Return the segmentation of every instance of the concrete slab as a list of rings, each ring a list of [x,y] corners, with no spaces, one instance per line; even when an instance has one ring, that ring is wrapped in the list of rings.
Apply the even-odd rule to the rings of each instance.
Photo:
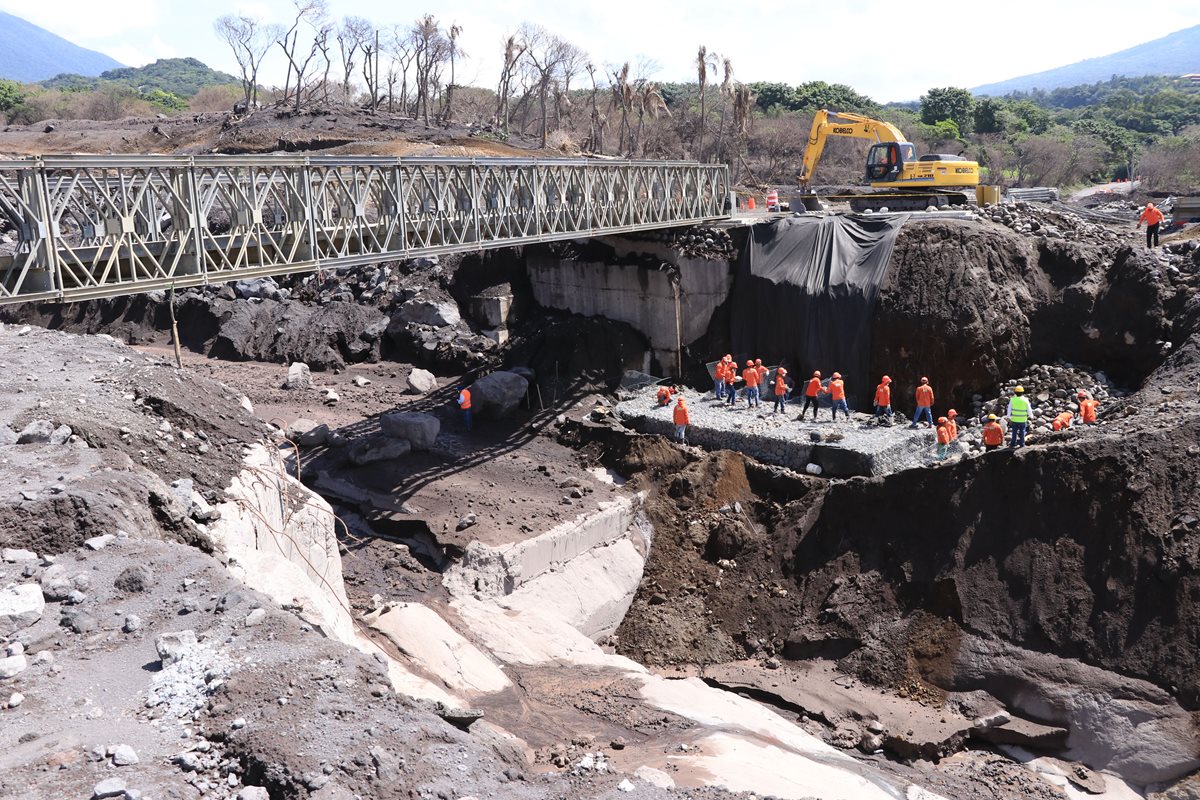
[[[383,633],[403,654],[411,659],[423,672],[440,680],[453,692],[466,696],[502,691],[512,684],[497,664],[447,624],[445,620],[429,607],[418,603],[399,603],[365,616],[364,620],[370,627]]]
[[[773,399],[765,399],[757,410],[748,408],[742,399],[733,407],[717,401],[711,391],[704,394],[685,390],[691,423],[687,430],[687,443],[711,450],[726,449],[742,452],[762,462],[802,471],[811,463],[820,466],[823,474],[834,477],[877,476],[909,468],[937,463],[934,430],[922,427],[913,431],[902,417],[891,427],[875,427],[872,415],[856,413],[847,421],[831,422],[829,409],[821,409],[821,422],[798,422],[799,404],[792,403],[783,414],[772,413]],[[642,432],[674,437],[672,408],[659,406],[655,396],[656,386],[628,394],[616,405],[615,414],[627,425]],[[965,452],[955,443],[952,454]],[[814,442],[811,434],[820,434],[822,441]]]

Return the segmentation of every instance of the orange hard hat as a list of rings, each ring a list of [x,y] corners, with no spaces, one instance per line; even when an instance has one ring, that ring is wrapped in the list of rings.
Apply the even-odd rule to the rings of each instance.
[[[919,381],[923,384],[929,383],[929,379],[926,377],[921,377]]]
[[[948,421],[946,417],[939,417],[938,420],[938,424],[946,424]]]
[[[726,354],[724,357],[725,360],[732,360],[732,358],[731,354]]]
[[[821,372],[817,370],[813,372],[813,377],[818,378],[822,377]]]
[[[755,365],[760,365],[762,364],[762,360],[760,359],[755,359]]]
[[[752,367],[754,366],[754,362],[752,360],[748,360],[746,363],[746,367]]]
[[[777,372],[781,375],[785,375],[788,373],[787,372],[786,368],[780,367]]]
[[[835,372],[831,375],[833,379],[841,379],[842,377],[841,373],[839,372]]]
[[[1079,391],[1076,395],[1080,398],[1086,398],[1087,396],[1086,392],[1084,391]]]
[[[684,402],[684,397],[681,393],[678,397],[677,402],[679,404],[683,404]]]
[[[949,417],[953,417],[957,416],[957,413],[955,409],[950,409],[947,413],[948,418]]]
[[[882,378],[882,383],[887,384],[891,384],[892,380],[889,376],[885,375]]]

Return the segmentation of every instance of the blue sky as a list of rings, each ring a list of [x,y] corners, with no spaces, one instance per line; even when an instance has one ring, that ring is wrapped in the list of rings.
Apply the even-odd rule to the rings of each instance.
[[[749,82],[768,79],[794,83],[815,79],[846,83],[880,101],[915,99],[932,86],[976,86],[1113,52],[1200,23],[1200,0],[1153,4],[1153,11],[1125,0],[994,0],[990,2],[918,2],[899,0],[840,0],[739,3],[730,0],[570,2],[539,0],[468,0],[424,4],[378,0],[328,0],[332,16],[359,15],[385,25],[409,22],[427,11],[463,27],[462,45],[469,55],[459,81],[494,87],[502,38],[523,21],[536,23],[584,48],[598,64],[651,64],[651,77],[665,81],[695,79],[694,57],[700,43],[732,60],[737,78]],[[291,0],[110,0],[51,0],[33,5],[27,0],[0,0],[0,8],[132,66],[164,57],[194,56],[217,68],[235,72],[233,60],[213,33],[212,21],[223,13],[240,12],[283,23],[291,8]],[[274,55],[266,64],[266,80],[282,75],[283,59]]]

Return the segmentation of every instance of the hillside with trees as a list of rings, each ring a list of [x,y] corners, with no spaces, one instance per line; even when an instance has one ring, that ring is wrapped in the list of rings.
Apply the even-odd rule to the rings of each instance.
[[[46,88],[73,91],[94,90],[106,84],[117,84],[145,93],[159,91],[186,99],[194,96],[203,89],[216,86],[239,85],[239,79],[232,75],[214,70],[195,58],[162,59],[142,67],[127,67],[105,71],[93,78],[71,73],[62,73],[41,83]]]

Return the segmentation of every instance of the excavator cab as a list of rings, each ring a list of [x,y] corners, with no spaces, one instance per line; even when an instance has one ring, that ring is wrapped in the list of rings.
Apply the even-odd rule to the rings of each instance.
[[[866,175],[867,181],[876,181],[895,180],[902,172],[905,162],[915,160],[915,147],[909,142],[887,142],[874,145],[870,148],[867,160]]]

